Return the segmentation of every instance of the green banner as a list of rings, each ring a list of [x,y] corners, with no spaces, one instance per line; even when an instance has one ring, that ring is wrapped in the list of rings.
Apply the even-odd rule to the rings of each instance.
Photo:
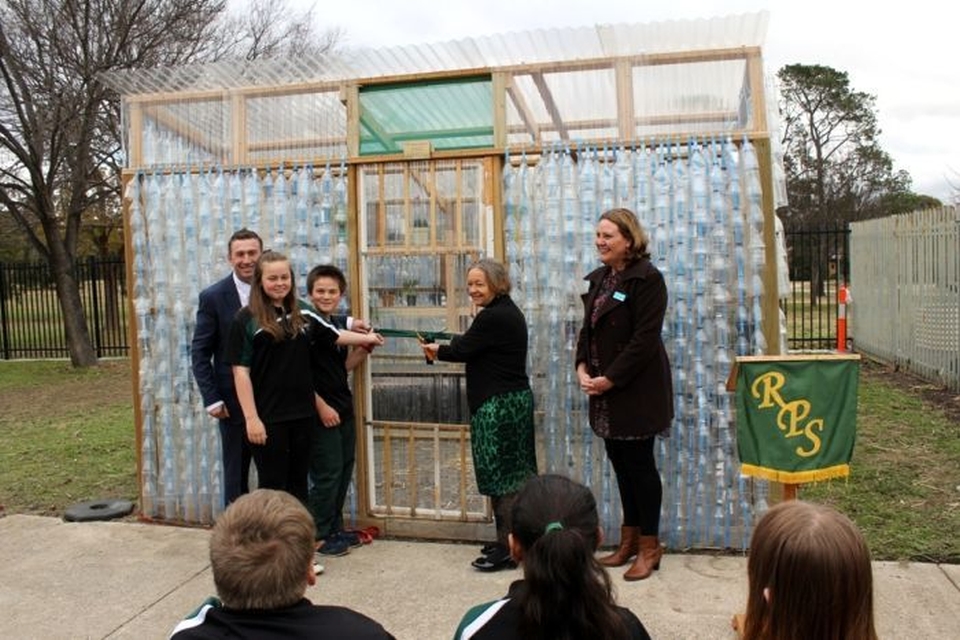
[[[855,439],[860,356],[815,357],[787,356],[783,358],[772,357],[738,358],[736,377],[737,439],[742,474],[789,484],[795,484],[848,476]]]

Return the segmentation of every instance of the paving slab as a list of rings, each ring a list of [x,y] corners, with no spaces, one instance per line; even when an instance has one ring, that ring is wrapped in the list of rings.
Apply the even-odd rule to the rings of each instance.
[[[956,570],[955,566],[926,563],[888,562],[873,562],[873,571],[876,621],[878,633],[881,638],[951,638],[955,640],[960,637],[960,591],[957,587],[958,583],[949,579],[944,567]]]
[[[202,530],[113,522],[68,523],[54,518],[14,515],[0,519],[0,611],[0,638],[102,638],[157,604],[208,565],[208,533]]]
[[[942,570],[953,585],[958,589],[960,589],[960,565],[939,565]]]
[[[0,520],[0,638],[101,638],[120,639],[165,638],[175,623],[214,591],[207,550],[209,531],[134,522],[66,523],[54,518],[13,515]],[[520,578],[520,570],[483,574],[468,565],[479,553],[479,545],[392,540],[378,540],[343,557],[325,559],[326,571],[306,595],[315,602],[344,605],[372,616],[401,640],[449,639],[462,615],[470,606],[502,596],[511,581]],[[734,640],[728,623],[733,613],[743,610],[746,598],[746,557],[698,554],[667,554],[657,572],[647,581],[628,583],[621,579],[622,568],[611,571],[619,602],[634,611],[657,640],[683,639]],[[960,637],[960,566],[876,561],[874,568],[877,626],[881,638],[955,639]]]

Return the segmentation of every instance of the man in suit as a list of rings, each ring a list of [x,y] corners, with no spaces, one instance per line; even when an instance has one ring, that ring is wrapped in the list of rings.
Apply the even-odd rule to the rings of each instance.
[[[228,243],[228,258],[232,268],[231,274],[200,292],[194,336],[191,347],[192,370],[202,396],[205,407],[209,415],[219,420],[223,463],[223,494],[225,507],[249,490],[248,480],[251,455],[246,436],[244,417],[238,402],[231,367],[223,361],[223,350],[228,338],[231,324],[238,310],[247,305],[255,267],[262,251],[262,240],[255,232],[247,229],[240,229],[233,234]]]

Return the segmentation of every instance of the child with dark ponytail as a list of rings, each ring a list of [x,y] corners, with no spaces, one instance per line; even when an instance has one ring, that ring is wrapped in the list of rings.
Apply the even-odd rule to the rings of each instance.
[[[584,640],[597,638],[612,639],[649,640],[649,636],[639,619],[627,609],[615,603],[609,576],[593,555],[603,539],[595,500],[589,489],[561,475],[544,475],[530,478],[518,493],[512,510],[511,529],[508,539],[511,555],[523,568],[524,579],[512,583],[505,598],[471,608],[461,621],[455,636],[455,640],[514,639]]]

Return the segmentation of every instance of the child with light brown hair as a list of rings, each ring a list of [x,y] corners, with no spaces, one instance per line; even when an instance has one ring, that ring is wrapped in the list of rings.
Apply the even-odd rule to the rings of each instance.
[[[175,640],[203,640],[229,637],[268,640],[284,638],[353,638],[371,640],[393,640],[392,636],[378,623],[366,616],[345,607],[313,604],[305,596],[307,587],[317,583],[313,563],[315,545],[313,518],[299,500],[284,491],[260,489],[237,498],[217,520],[210,537],[210,561],[218,598],[210,598],[195,612],[176,626],[170,637]]]
[[[831,507],[792,499],[774,506],[763,516],[752,537],[748,563],[748,598],[746,616],[736,616],[732,625],[748,640],[876,640],[873,609],[872,571],[869,550],[861,533],[849,518]]]

